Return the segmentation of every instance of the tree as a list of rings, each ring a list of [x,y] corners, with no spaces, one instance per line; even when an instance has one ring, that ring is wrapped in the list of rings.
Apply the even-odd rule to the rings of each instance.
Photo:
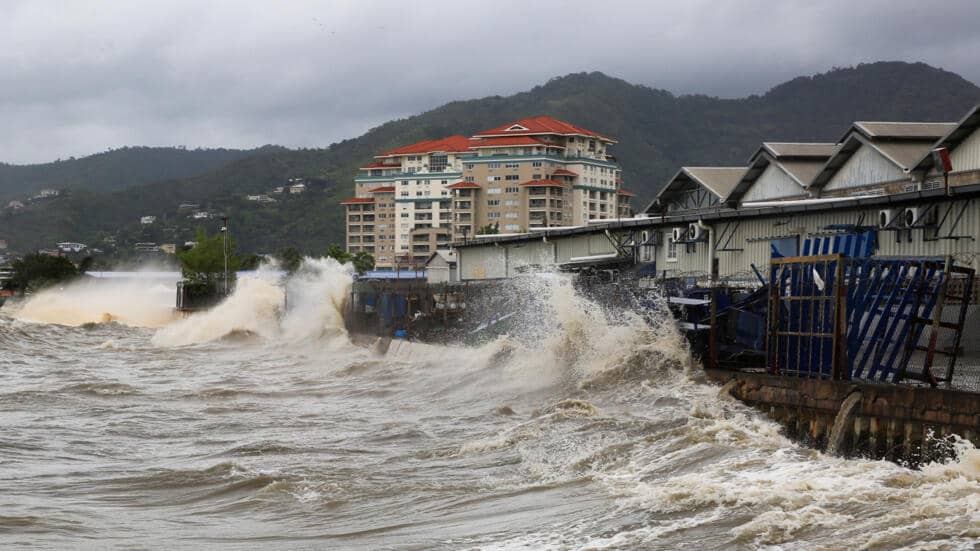
[[[345,264],[351,260],[351,256],[349,252],[344,251],[340,245],[336,244],[331,244],[327,250],[327,256],[334,259],[341,264]]]
[[[499,234],[499,223],[488,223],[488,224],[477,229],[477,235],[492,235]]]
[[[352,264],[359,275],[367,271],[375,269],[375,260],[372,254],[365,251],[359,251],[351,257]]]
[[[341,264],[351,263],[357,273],[360,274],[373,269],[375,265],[375,260],[372,254],[365,251],[360,251],[353,254],[346,252],[339,244],[332,244],[328,247],[327,256],[334,259]]]
[[[193,282],[203,283],[209,286],[213,285],[225,271],[223,238],[220,233],[210,237],[203,228],[198,228],[196,236],[196,245],[189,249],[178,252],[177,255],[181,265],[183,277]],[[228,240],[228,258],[227,269],[231,274],[240,268],[241,260],[233,253],[236,249],[235,241],[229,235]]]
[[[75,266],[65,257],[57,257],[41,254],[31,254],[13,263],[13,275],[8,284],[9,288],[17,289],[23,292],[30,290],[36,290],[46,286],[74,278],[79,273]]]

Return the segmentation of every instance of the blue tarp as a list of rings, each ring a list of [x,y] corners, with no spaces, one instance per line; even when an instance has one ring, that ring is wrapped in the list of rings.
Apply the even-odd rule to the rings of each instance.
[[[358,280],[367,280],[371,279],[386,280],[403,279],[407,280],[414,279],[426,279],[428,273],[423,270],[416,271],[404,270],[400,271],[386,270],[371,270],[357,276]]]

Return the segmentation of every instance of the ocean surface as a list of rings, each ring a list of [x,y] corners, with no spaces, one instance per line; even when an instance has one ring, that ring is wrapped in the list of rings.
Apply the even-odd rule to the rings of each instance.
[[[980,541],[980,452],[962,442],[957,460],[913,470],[889,462],[834,458],[800,446],[782,436],[778,425],[705,384],[671,323],[609,313],[577,295],[563,278],[530,278],[541,300],[521,312],[520,329],[471,348],[397,343],[385,354],[350,343],[339,316],[351,277],[333,262],[315,261],[286,283],[289,308],[283,308],[283,289],[261,273],[243,278],[234,296],[213,311],[178,320],[172,317],[173,288],[158,281],[99,281],[48,291],[0,310],[0,549],[67,549],[975,549]]]

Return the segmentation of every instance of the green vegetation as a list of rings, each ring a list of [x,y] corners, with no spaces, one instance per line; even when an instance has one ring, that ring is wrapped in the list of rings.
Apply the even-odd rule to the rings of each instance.
[[[13,276],[6,283],[7,289],[23,292],[35,291],[51,285],[67,281],[77,277],[80,273],[73,263],[66,258],[39,254],[30,254],[13,263]]]
[[[210,237],[203,228],[199,228],[195,239],[196,245],[178,252],[177,256],[180,262],[183,276],[185,280],[213,287],[221,280],[225,271],[225,253],[223,235],[219,233]],[[227,240],[227,270],[231,278],[241,265],[241,260],[235,253],[237,246],[234,240],[229,236]]]
[[[328,246],[327,256],[336,260],[341,264],[351,263],[357,273],[360,274],[375,268],[375,258],[369,253],[362,251],[353,254],[353,255],[343,250],[342,246],[335,244]]]
[[[192,238],[195,222],[176,208],[182,203],[200,204],[201,209],[230,215],[236,236],[246,253],[271,252],[293,246],[304,255],[326,255],[328,245],[344,239],[342,200],[352,195],[355,172],[379,152],[420,140],[475,132],[527,116],[550,115],[619,139],[613,151],[624,168],[624,187],[639,194],[633,203],[639,210],[654,196],[664,181],[682,165],[736,165],[744,163],[763,140],[836,141],[853,120],[957,120],[980,99],[980,88],[954,74],[922,64],[882,62],[798,78],[778,86],[763,95],[737,99],[674,95],[666,91],[632,84],[598,73],[579,73],[556,78],[521,94],[453,102],[419,115],[386,123],[357,138],[335,143],[328,148],[292,150],[268,148],[199,175],[147,183],[149,179],[117,177],[112,186],[98,187],[82,181],[80,163],[90,158],[60,163],[64,180],[71,191],[58,198],[39,200],[18,211],[0,208],[0,237],[8,240],[15,249],[23,251],[52,246],[57,241],[72,240],[124,254],[137,242],[181,243]],[[267,193],[275,187],[286,185],[289,178],[307,178],[309,190],[302,195],[278,195],[276,204],[245,201],[245,194]],[[101,174],[127,174],[122,168],[112,168],[112,154],[104,154]],[[157,225],[141,227],[139,216],[157,215]],[[102,240],[114,237],[115,246]]]
[[[477,235],[495,235],[499,234],[499,223],[490,223],[477,229]]]

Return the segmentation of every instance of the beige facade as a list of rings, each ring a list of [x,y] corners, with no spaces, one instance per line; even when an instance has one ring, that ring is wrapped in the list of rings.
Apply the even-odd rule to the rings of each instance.
[[[431,236],[429,244],[447,248],[450,240],[463,240],[491,228],[500,233],[523,233],[536,228],[586,225],[593,221],[632,216],[631,193],[621,189],[621,170],[608,152],[615,139],[548,117],[537,117],[514,122],[467,138],[458,136],[414,144],[378,155],[375,162],[363,167],[355,181],[356,198],[344,203],[348,210],[348,251],[367,250],[366,239],[373,237],[377,267],[384,269],[414,261],[422,255],[420,236]],[[378,189],[390,190],[395,210],[375,225],[375,236],[370,236],[351,218],[356,208],[365,209],[366,200],[378,201]]]

